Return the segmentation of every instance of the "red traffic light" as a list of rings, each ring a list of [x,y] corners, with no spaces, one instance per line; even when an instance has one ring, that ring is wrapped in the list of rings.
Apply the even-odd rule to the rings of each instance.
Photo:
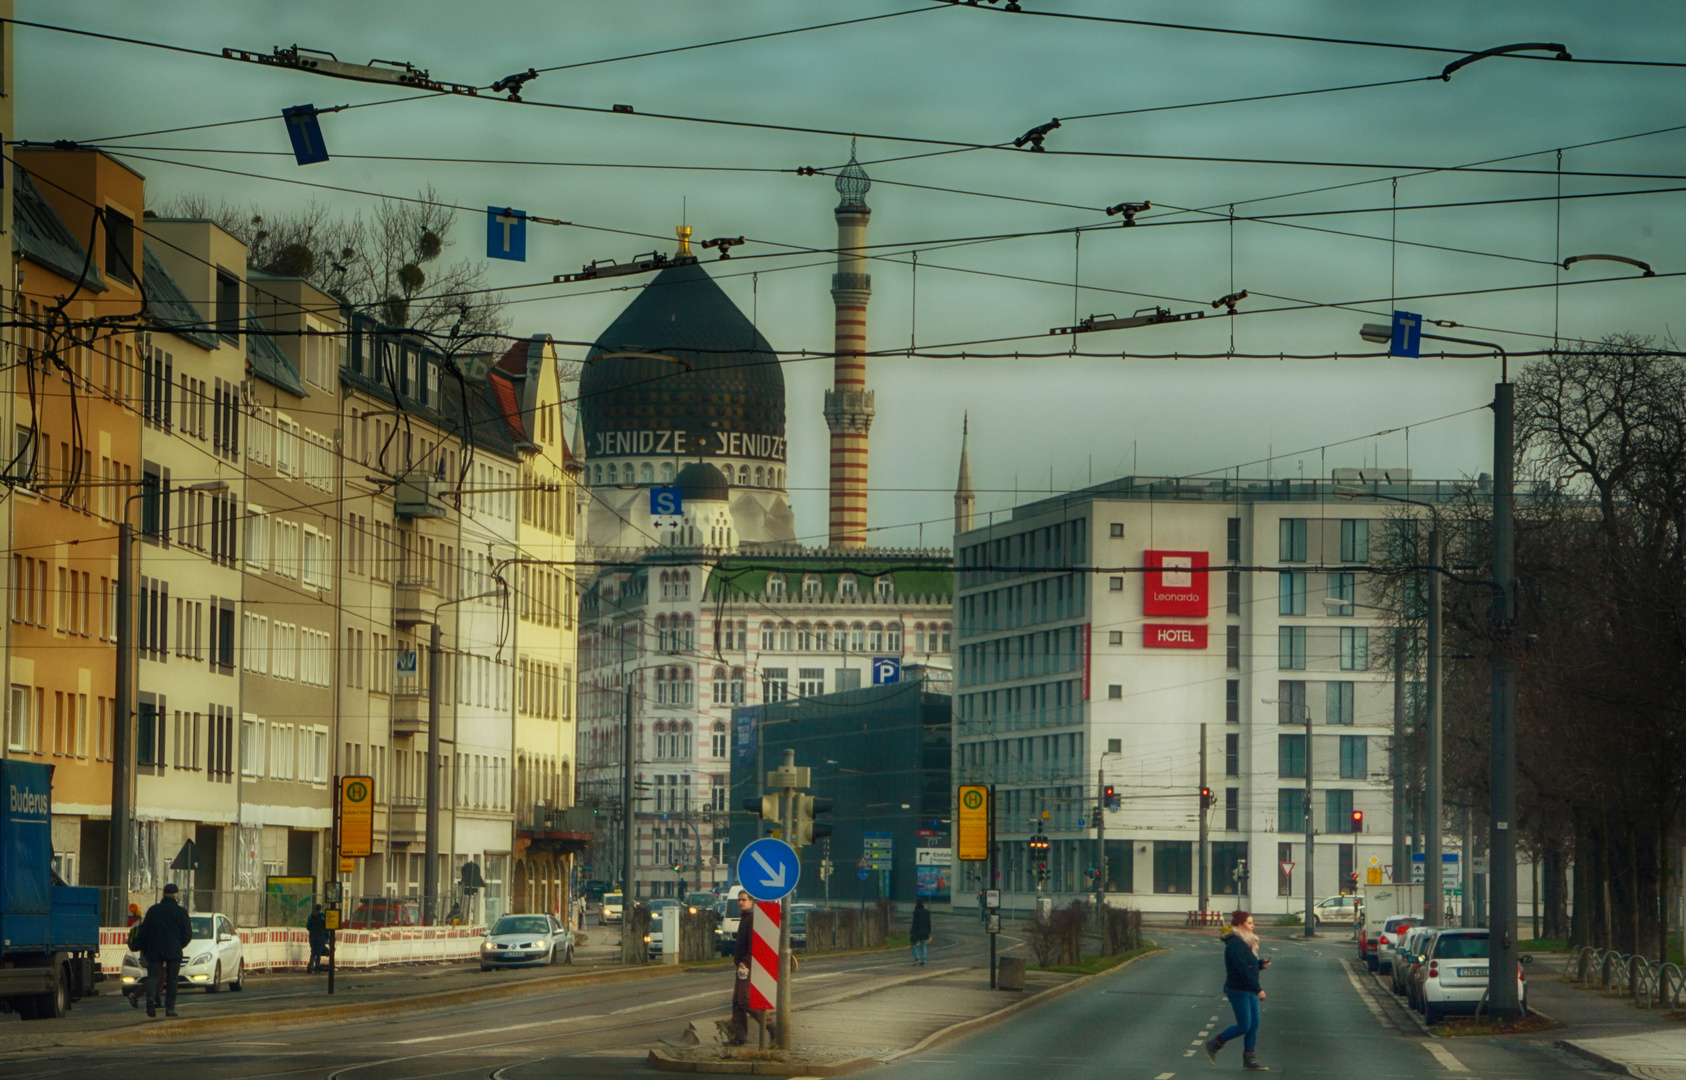
[[[1115,785],[1105,785],[1103,792],[1103,805],[1108,809],[1118,809],[1119,805],[1119,798]]]
[[[1201,809],[1207,809],[1212,805],[1213,801],[1212,790],[1208,787],[1202,787],[1199,791]]]
[[[1355,834],[1363,832],[1363,812],[1358,810],[1351,811],[1351,832]]]

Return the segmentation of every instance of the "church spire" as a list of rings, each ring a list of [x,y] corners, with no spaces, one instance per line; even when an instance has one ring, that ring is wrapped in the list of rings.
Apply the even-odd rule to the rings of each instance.
[[[956,491],[954,497],[954,529],[956,536],[973,528],[975,501],[970,472],[968,447],[969,431],[969,413],[963,416],[963,435]]]

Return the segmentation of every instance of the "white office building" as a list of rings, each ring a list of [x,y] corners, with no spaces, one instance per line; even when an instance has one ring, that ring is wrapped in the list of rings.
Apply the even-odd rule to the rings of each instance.
[[[1196,908],[1202,724],[1206,734],[1211,909],[1242,906],[1268,915],[1302,910],[1305,893],[1306,727],[1310,717],[1315,850],[1313,893],[1326,898],[1392,870],[1392,749],[1395,704],[1391,633],[1364,567],[1395,530],[1415,527],[1403,498],[1430,503],[1452,496],[1453,484],[1411,482],[1407,472],[1337,470],[1334,481],[1128,478],[1019,507],[956,537],[957,607],[955,773],[957,782],[994,784],[1001,887],[1007,904],[1025,907],[1038,890],[1037,862],[1047,863],[1042,893],[1069,897],[1094,891],[1091,873],[1102,864],[1093,816],[1109,785],[1117,801],[1104,822],[1105,882],[1115,902],[1152,912]],[[954,895],[969,896],[983,885],[983,863],[965,863]],[[1418,699],[1408,664],[1401,711],[1409,721]],[[1044,860],[1032,860],[1026,841],[1039,831],[1051,841]]]

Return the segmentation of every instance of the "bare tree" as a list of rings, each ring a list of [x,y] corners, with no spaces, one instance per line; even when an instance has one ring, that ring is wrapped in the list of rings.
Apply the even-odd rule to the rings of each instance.
[[[198,193],[177,195],[162,206],[164,216],[200,218],[216,222],[248,247],[248,266],[268,273],[305,278],[325,292],[388,323],[432,334],[455,330],[460,338],[506,331],[503,296],[487,289],[485,261],[465,258],[448,263],[441,261],[451,245],[456,211],[440,202],[437,192],[429,185],[412,200],[384,199],[367,219],[359,212],[347,218],[314,201],[298,211],[272,216],[255,204],[243,209]]]

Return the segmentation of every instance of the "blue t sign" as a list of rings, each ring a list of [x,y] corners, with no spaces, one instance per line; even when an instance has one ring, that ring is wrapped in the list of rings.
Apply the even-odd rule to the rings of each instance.
[[[525,232],[527,219],[526,212],[509,208],[487,207],[487,257],[515,261],[525,261]]]
[[[297,164],[301,166],[330,160],[323,139],[317,112],[312,103],[284,109],[283,115]]]
[[[1392,336],[1389,349],[1391,355],[1416,359],[1420,355],[1422,315],[1401,311],[1394,311],[1392,318]]]
[[[650,490],[651,515],[656,516],[679,516],[682,512],[682,501],[681,490],[676,487],[655,487]]]

